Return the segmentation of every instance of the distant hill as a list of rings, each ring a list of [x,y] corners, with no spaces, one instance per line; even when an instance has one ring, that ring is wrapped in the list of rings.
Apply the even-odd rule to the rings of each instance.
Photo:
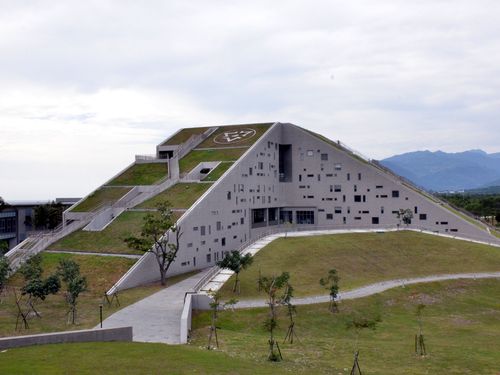
[[[390,157],[381,161],[382,164],[417,184],[429,190],[436,191],[465,190],[483,188],[500,185],[500,153],[495,153],[489,154],[481,150],[470,150],[465,152],[453,153],[448,153],[440,151],[433,152],[429,151],[419,151],[407,153]]]

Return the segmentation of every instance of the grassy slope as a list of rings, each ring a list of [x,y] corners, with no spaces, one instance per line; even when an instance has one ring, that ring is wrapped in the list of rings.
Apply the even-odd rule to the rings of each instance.
[[[195,128],[187,128],[183,129],[176,134],[172,137],[162,144],[162,146],[169,145],[178,145],[183,143],[187,141],[192,135],[196,135],[201,134],[208,129],[210,128],[206,127],[197,127]]]
[[[123,240],[129,236],[140,234],[143,218],[147,212],[127,211],[124,212],[102,231],[94,232],[79,230],[68,235],[50,246],[48,250],[71,250],[110,253],[130,253],[143,254],[136,251],[129,249]]]
[[[123,372],[130,374],[195,374],[348,374],[351,368],[354,343],[354,333],[345,327],[354,310],[361,311],[367,316],[381,315],[382,320],[374,331],[364,330],[359,334],[360,362],[363,373],[374,374],[422,375],[427,374],[497,374],[500,361],[499,343],[500,331],[499,304],[497,296],[500,292],[500,280],[468,280],[412,286],[404,289],[399,288],[368,298],[342,302],[339,313],[332,315],[325,304],[297,307],[296,330],[301,342],[293,345],[279,343],[285,360],[273,365],[265,360],[267,352],[267,334],[261,326],[266,314],[265,308],[222,312],[218,321],[220,351],[208,351],[202,347],[206,345],[209,317],[208,313],[198,314],[194,320],[194,342],[187,346],[172,346],[157,344],[125,343],[101,343],[50,345],[13,349],[0,354],[0,373],[17,374],[64,374],[68,373],[89,374],[111,374]],[[413,338],[418,329],[414,313],[417,303],[427,303],[424,313],[424,332],[429,355],[425,358],[415,357],[413,349]],[[286,318],[281,316],[277,334],[278,339],[283,339],[287,327]]]
[[[210,150],[194,150],[189,153],[183,158],[179,161],[180,173],[186,173],[190,171],[195,167],[201,162],[216,161],[235,161],[239,159],[243,153],[247,151],[247,148],[226,148],[228,149]]]
[[[201,148],[222,147],[226,147],[229,145],[222,145],[214,142],[213,139],[218,136],[218,135],[227,131],[247,129],[254,129],[256,132],[255,136],[246,140],[242,142],[235,143],[234,146],[250,146],[256,142],[269,128],[273,123],[265,123],[263,124],[250,124],[246,125],[226,126],[221,127],[208,138],[196,147]]]
[[[38,309],[42,315],[42,319],[30,319],[30,330],[15,331],[16,311],[12,291],[8,292],[4,303],[0,304],[0,336],[8,336],[77,329],[91,328],[99,323],[99,305],[102,301],[103,293],[107,290],[134,264],[135,260],[125,258],[67,254],[59,254],[43,253],[43,266],[46,275],[50,274],[55,270],[60,259],[72,259],[79,263],[82,275],[87,276],[88,290],[79,297],[78,308],[78,326],[66,325],[66,316],[67,308],[62,291],[57,295],[49,296],[45,301],[38,304]],[[126,290],[119,293],[119,300],[122,307],[104,305],[104,319],[112,313],[161,289],[160,283]],[[22,285],[23,281],[21,275],[16,274],[9,281],[9,286],[16,288]],[[167,281],[168,285],[180,281],[190,274],[173,277]]]
[[[135,164],[121,174],[106,185],[114,186],[133,185],[152,185],[156,183],[167,176],[168,169],[167,164],[161,163],[143,163],[139,164]]]
[[[299,345],[280,344],[285,360],[280,366],[290,372],[344,374],[343,369],[351,367],[354,342],[354,332],[346,330],[346,324],[355,310],[369,317],[380,316],[382,320],[375,331],[365,329],[360,334],[360,362],[363,373],[379,374],[495,374],[499,371],[500,355],[500,303],[497,297],[500,292],[500,280],[458,281],[416,285],[405,288],[400,288],[367,298],[350,301],[342,301],[339,314],[328,313],[326,304],[298,306],[295,327],[300,340]],[[266,355],[268,336],[261,326],[268,314],[266,309],[249,309],[232,312],[228,311],[221,313],[219,321],[219,339],[222,343],[222,350],[232,356],[244,359],[263,359]],[[420,302],[427,305],[424,311],[424,331],[429,357],[422,359],[414,355],[414,336],[418,330],[415,314],[416,307]],[[209,314],[204,313],[197,316],[194,322],[194,344],[198,346],[205,344],[208,330]],[[287,318],[282,315],[277,336],[283,340],[287,327]]]
[[[259,268],[263,275],[284,271],[288,271],[295,280],[294,285],[297,295],[328,294],[318,283],[319,278],[325,276],[330,268],[336,268],[341,278],[340,287],[344,290],[379,281],[398,278],[423,276],[439,273],[453,273],[483,271],[500,271],[500,252],[498,248],[408,231],[399,232],[346,234],[306,237],[295,237],[278,239],[257,253],[253,265],[241,273],[241,298],[258,297],[256,288]],[[231,295],[232,278],[222,289],[223,295],[227,297]]]
[[[111,204],[115,202],[131,190],[130,188],[126,187],[115,187],[111,188],[101,188],[93,193],[77,206],[70,211],[75,212],[89,212],[94,210],[103,204]]]
[[[177,183],[177,184],[137,206],[139,208],[155,208],[158,203],[162,201],[168,200],[173,208],[187,209],[213,184],[201,183]]]
[[[250,360],[236,360],[224,354],[214,351],[202,350],[188,346],[140,343],[83,343],[81,344],[63,344],[38,346],[9,350],[4,353],[0,353],[0,373],[12,375],[20,374],[55,375],[77,374],[82,375],[107,374],[167,374],[171,375],[180,374],[245,374],[252,375],[257,374],[270,375],[275,374],[275,365],[266,363],[258,364]]]
[[[204,181],[216,181],[235,163],[231,162],[222,162],[212,171],[208,174]]]

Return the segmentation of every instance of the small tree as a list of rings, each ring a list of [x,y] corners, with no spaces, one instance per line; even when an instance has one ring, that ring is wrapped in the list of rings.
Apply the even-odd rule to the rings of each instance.
[[[239,295],[240,291],[239,273],[246,268],[252,264],[253,258],[251,254],[240,255],[242,254],[234,249],[230,252],[225,254],[224,258],[216,263],[220,267],[224,269],[229,269],[235,273],[235,280],[233,288],[233,293],[237,292]]]
[[[209,304],[211,311],[211,322],[207,348],[209,350],[219,347],[217,331],[217,325],[216,325],[218,317],[218,313],[220,305],[220,292],[209,291],[209,296],[213,299]],[[215,338],[215,347],[212,346],[212,339]]]
[[[335,268],[328,271],[328,276],[319,280],[320,285],[324,287],[329,291],[330,301],[329,306],[330,312],[334,312],[338,311],[338,306],[336,301],[338,296],[339,288],[338,283],[340,279]]]
[[[22,288],[22,295],[27,295],[29,296],[27,304],[37,317],[41,317],[38,311],[36,310],[35,305],[37,301],[44,301],[48,295],[55,294],[59,291],[61,286],[59,278],[57,275],[52,275],[44,280],[40,278],[36,278],[28,280],[26,284]]]
[[[159,268],[161,285],[166,285],[166,275],[169,268],[176,258],[179,248],[179,241],[182,234],[176,223],[173,213],[168,202],[162,202],[157,205],[158,214],[150,214],[145,215],[140,238],[132,236],[125,239],[125,241],[130,248],[144,252],[149,252],[154,254]]]
[[[409,208],[405,208],[407,209],[399,209],[399,211],[397,213],[397,217],[399,221],[400,224],[403,223],[407,226],[410,224],[413,218],[413,213],[411,209]]]
[[[424,309],[426,306],[423,304],[419,304],[416,309],[416,315],[418,323],[419,329],[419,333],[415,335],[415,354],[422,356],[426,356],[426,349],[424,340],[423,331],[422,313]]]
[[[59,276],[55,275],[51,275],[44,279],[42,277],[43,272],[42,263],[42,258],[40,254],[38,254],[28,259],[20,268],[19,271],[24,277],[25,283],[21,289],[21,296],[28,296],[26,303],[29,309],[28,314],[31,310],[37,317],[41,317],[35,306],[40,301],[44,301],[48,295],[58,293],[60,286]],[[22,302],[20,297],[18,302]]]
[[[361,314],[358,312],[354,312],[346,324],[348,329],[353,329],[355,333],[355,349],[353,365],[350,374],[351,375],[361,374],[361,371],[359,363],[359,337],[361,330],[366,328],[374,330],[376,329],[376,325],[381,321],[381,317],[377,314],[371,317]]]
[[[69,305],[69,309],[67,313],[68,319],[68,323],[76,324],[77,314],[77,303],[79,295],[83,292],[87,290],[87,278],[81,275],[79,266],[75,261],[63,259],[59,262],[58,269],[58,273],[66,285],[66,294],[65,292],[66,301]]]
[[[43,271],[41,263],[42,263],[42,258],[40,254],[36,254],[38,255],[33,256],[26,261],[19,269],[19,271],[23,276],[26,282],[27,281],[41,278]]]
[[[1,297],[6,286],[7,279],[11,270],[8,261],[6,257],[1,254],[0,255],[0,303],[1,301]]]
[[[289,326],[284,341],[285,343],[288,339],[289,344],[293,344],[294,337],[298,339],[295,329],[295,321],[294,317],[296,314],[296,306],[291,303],[291,299],[293,296],[293,287],[288,283],[286,293],[283,302],[287,307],[287,314],[289,318]]]
[[[264,323],[266,330],[270,332],[270,337],[268,341],[269,349],[268,359],[271,361],[278,361],[282,360],[282,355],[277,341],[274,336],[274,331],[277,326],[277,310],[278,306],[285,304],[290,301],[292,290],[289,280],[290,277],[288,272],[284,272],[279,276],[265,277],[261,277],[261,289],[266,292],[268,298],[269,316]]]

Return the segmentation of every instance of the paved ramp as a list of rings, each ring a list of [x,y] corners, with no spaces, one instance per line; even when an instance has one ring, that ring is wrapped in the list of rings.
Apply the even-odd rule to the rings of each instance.
[[[193,286],[204,276],[207,271],[205,270],[178,283],[168,287],[144,299],[126,307],[107,318],[103,323],[103,328],[111,328],[129,326],[133,326],[133,341],[174,344],[180,344],[180,322],[184,301],[185,292],[192,290]]]

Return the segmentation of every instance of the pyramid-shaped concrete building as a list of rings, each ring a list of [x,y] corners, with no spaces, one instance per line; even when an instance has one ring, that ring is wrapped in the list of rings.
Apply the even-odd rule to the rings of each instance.
[[[154,208],[158,201],[170,200],[182,234],[177,258],[168,271],[170,276],[213,266],[230,250],[241,250],[265,235],[280,232],[310,230],[385,230],[404,229],[419,230],[489,243],[500,243],[483,224],[453,209],[443,202],[378,164],[349,149],[339,141],[333,141],[293,124],[276,122],[270,123],[190,128],[182,129],[156,147],[156,155],[138,155],[133,163],[64,213],[65,228],[41,245],[26,242],[32,254],[49,246],[65,249],[70,246],[67,239],[78,234],[80,240],[85,236],[99,251],[106,252],[107,242],[99,240],[99,233],[114,233],[120,226],[137,231],[141,225],[144,214]],[[154,281],[159,279],[158,265],[153,255],[146,252],[112,289],[112,292]],[[409,210],[412,214],[411,223],[405,224],[397,215],[400,210]],[[16,254],[23,254],[21,246],[10,254],[11,260],[16,261]],[[120,246],[124,246],[121,238],[113,238]]]

